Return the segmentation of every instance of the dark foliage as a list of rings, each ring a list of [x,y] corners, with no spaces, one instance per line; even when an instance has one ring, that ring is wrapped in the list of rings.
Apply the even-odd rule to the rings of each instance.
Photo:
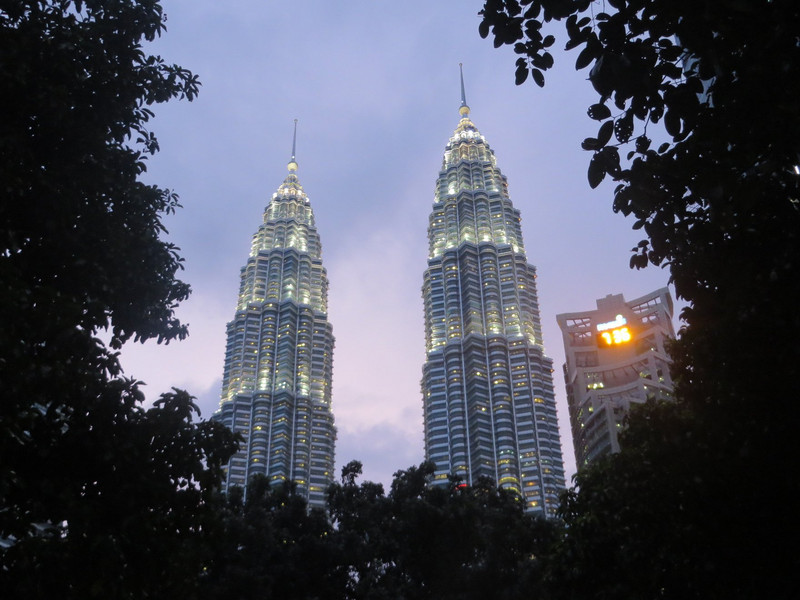
[[[175,247],[161,239],[166,232],[161,219],[178,206],[174,193],[139,182],[147,156],[159,148],[146,126],[152,114],[148,106],[177,97],[193,98],[199,85],[192,73],[145,53],[141,44],[160,35],[165,26],[161,6],[154,0],[5,1],[0,4],[0,183],[0,323],[0,570],[0,588],[7,597],[134,598],[189,595],[200,564],[192,542],[203,528],[205,501],[220,476],[219,466],[235,447],[231,433],[212,423],[193,423],[198,409],[185,391],[166,394],[149,410],[143,410],[140,383],[122,376],[116,350],[128,339],[167,341],[184,337],[187,332],[174,316],[176,304],[187,297],[190,288],[175,277],[182,264]],[[97,336],[110,338],[108,347]]]
[[[441,486],[429,486],[433,470],[430,462],[396,473],[388,497],[381,484],[356,482],[362,465],[354,460],[342,469],[342,480],[329,489],[329,514],[316,510],[308,511],[304,500],[294,494],[293,486],[270,486],[265,478],[252,479],[244,500],[241,489],[218,499],[219,524],[208,534],[211,551],[201,583],[201,597],[213,600],[224,598],[315,598],[336,600],[413,599],[524,599],[542,591],[541,555],[551,551],[559,537],[559,524],[524,516],[518,499],[485,481],[471,488],[454,482]]]
[[[207,562],[201,584],[203,598],[250,598],[409,599],[527,598],[542,586],[539,555],[552,548],[558,537],[558,525],[524,516],[517,499],[486,481],[472,488],[452,482],[444,486],[428,486],[433,469],[429,462],[396,474],[388,497],[380,484],[356,482],[362,466],[354,460],[343,468],[341,483],[332,485],[329,491],[329,515],[317,510],[308,511],[304,500],[294,494],[293,486],[270,486],[265,478],[253,478],[244,501],[241,489],[219,500],[220,524],[208,535],[212,556]]]
[[[23,466],[40,475],[33,481],[18,479],[9,499],[13,506],[31,507],[29,514],[40,520],[23,530],[20,523],[1,556],[0,584],[8,597],[83,598],[193,597],[208,545],[206,530],[214,524],[215,515],[208,503],[210,493],[220,482],[219,466],[233,450],[232,433],[215,422],[192,423],[197,409],[186,392],[165,393],[152,409],[141,409],[141,395],[130,382],[120,380],[106,384],[97,397],[87,400],[85,411],[60,420],[61,432],[51,432],[48,448],[30,446]],[[37,435],[32,441],[44,443]]]
[[[248,483],[246,500],[242,488],[236,488],[226,497],[217,497],[218,524],[207,540],[210,557],[206,564],[201,582],[201,597],[209,600],[234,598],[238,600],[270,598],[300,599],[313,598],[342,598],[344,574],[338,567],[342,558],[337,547],[333,530],[324,511],[317,509],[308,510],[304,499],[294,493],[294,484],[271,487],[265,477],[257,476]]]
[[[564,25],[567,49],[577,50],[576,69],[589,69],[589,81],[600,97],[587,114],[600,123],[597,136],[583,141],[583,148],[592,152],[587,176],[593,188],[608,176],[616,182],[613,209],[634,218],[633,226],[648,236],[633,251],[630,266],[666,265],[678,295],[690,303],[681,316],[685,324],[672,352],[678,385],[675,404],[651,406],[632,416],[622,453],[580,474],[563,510],[569,533],[555,578],[563,597],[786,598],[795,595],[789,580],[800,564],[797,551],[789,551],[798,522],[791,505],[798,494],[797,478],[790,475],[798,454],[790,419],[800,331],[796,300],[800,291],[800,176],[800,110],[795,82],[800,79],[800,5],[790,0],[721,2],[677,0],[486,0],[480,35],[494,34],[495,45],[512,44],[518,55],[516,81],[525,80],[522,71],[545,71],[553,64],[547,50],[554,40],[539,33],[544,27],[557,33],[556,22]],[[666,139],[655,147],[651,139]]]
[[[349,575],[345,597],[356,599],[396,598],[416,599],[528,598],[536,594],[540,579],[538,556],[551,546],[556,536],[558,525],[524,515],[518,499],[487,480],[470,487],[453,480],[445,485],[429,485],[433,470],[432,463],[427,463],[396,473],[389,496],[384,495],[382,486],[371,483],[355,484],[362,465],[354,461],[343,469],[342,483],[332,486],[329,497],[329,506],[344,562],[341,567]]]

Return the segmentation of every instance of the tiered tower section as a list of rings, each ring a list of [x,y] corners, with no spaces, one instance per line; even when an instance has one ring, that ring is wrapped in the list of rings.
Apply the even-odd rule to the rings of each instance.
[[[228,465],[226,488],[234,485],[245,486],[253,474],[264,474],[273,483],[293,481],[312,506],[324,507],[327,487],[333,481],[335,430],[331,404],[332,358],[334,339],[327,317],[328,280],[321,258],[321,246],[310,202],[299,182],[293,150],[287,176],[265,209],[264,222],[253,237],[250,255],[242,270],[237,309],[234,319],[227,325],[227,342],[221,401],[216,418],[244,436],[242,447]]]
[[[445,482],[451,474],[472,485],[483,475],[520,495],[528,511],[552,517],[558,504],[558,495],[564,488],[564,472],[553,387],[551,359],[544,355],[534,267],[526,261],[519,214],[509,199],[506,177],[498,169],[493,151],[471,121],[462,90],[461,119],[446,148],[429,221],[429,258],[422,291],[425,311],[426,357],[422,378],[426,458],[436,463],[435,482]]]

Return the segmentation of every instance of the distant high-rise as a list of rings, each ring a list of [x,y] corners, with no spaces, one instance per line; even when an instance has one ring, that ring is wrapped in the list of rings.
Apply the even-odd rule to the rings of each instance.
[[[245,437],[241,450],[234,455],[228,464],[226,486],[245,486],[251,476],[262,473],[273,483],[293,481],[312,506],[324,507],[327,487],[333,481],[335,430],[331,404],[332,358],[334,339],[327,315],[328,280],[321,258],[321,245],[310,203],[298,180],[294,143],[287,176],[265,209],[263,223],[254,235],[248,260],[242,271],[236,314],[227,327],[227,342],[220,408],[214,417]]]
[[[432,212],[429,219],[429,255],[422,288],[425,314],[426,354],[422,380],[426,458],[436,463],[435,482],[443,482],[452,474],[469,484],[486,475],[500,486],[520,494],[528,511],[552,517],[558,504],[558,494],[566,487],[552,380],[552,361],[544,354],[534,267],[526,261],[519,214],[509,199],[506,179],[497,166],[493,152],[470,118],[461,79],[460,121],[445,150],[443,164],[437,181]]]
[[[620,451],[618,435],[623,419],[632,405],[650,400],[671,398],[673,387],[665,345],[666,340],[675,337],[672,321],[673,305],[668,288],[663,288],[626,303],[622,294],[610,295],[596,301],[597,310],[556,315],[563,336],[566,358],[564,368],[572,433],[578,469],[605,454]]]

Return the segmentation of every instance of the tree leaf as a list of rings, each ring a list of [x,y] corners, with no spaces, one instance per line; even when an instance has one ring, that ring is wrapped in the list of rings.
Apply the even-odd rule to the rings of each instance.
[[[508,14],[512,16],[516,16],[520,14],[521,10],[521,6],[517,0],[505,0],[505,6]]]
[[[571,50],[585,42],[585,38],[579,36],[571,38],[566,42],[565,46],[565,50]]]
[[[615,177],[619,175],[621,171],[620,168],[620,160],[618,148],[611,146],[606,146],[597,154],[603,161],[606,172],[615,176]]]
[[[600,121],[608,118],[611,116],[611,112],[607,105],[603,103],[597,103],[590,106],[587,111],[588,116],[592,119]]]
[[[575,69],[580,70],[587,66],[595,59],[597,55],[594,49],[591,45],[587,44],[587,46],[581,51],[576,60]]]
[[[617,140],[621,143],[626,143],[630,138],[633,132],[633,112],[629,109],[623,116],[617,119],[614,124],[614,133]]]
[[[614,130],[614,120],[608,120],[602,124],[599,130],[597,135],[599,147],[605,146],[611,138]]]
[[[552,56],[549,52],[545,52],[542,54],[533,56],[532,59],[533,66],[540,69],[545,70],[550,68],[554,65],[554,60]]]
[[[538,2],[533,2],[524,14],[524,18],[529,19],[535,19],[539,16],[541,8],[541,4]]]
[[[581,145],[582,149],[588,151],[594,151],[599,150],[601,146],[599,144],[597,138],[589,137],[584,139]]]
[[[588,181],[591,188],[594,189],[605,179],[606,172],[601,160],[598,158],[600,154],[595,154],[590,161],[588,169]]]
[[[528,77],[529,71],[524,59],[519,59],[522,61],[518,63],[515,72],[515,85],[521,85],[526,81]]]
[[[644,135],[640,135],[636,140],[635,144],[637,152],[642,153],[646,152],[650,148],[651,140]]]
[[[681,122],[680,118],[675,110],[668,110],[664,116],[664,125],[666,130],[671,136],[676,137],[680,135],[681,129]]]

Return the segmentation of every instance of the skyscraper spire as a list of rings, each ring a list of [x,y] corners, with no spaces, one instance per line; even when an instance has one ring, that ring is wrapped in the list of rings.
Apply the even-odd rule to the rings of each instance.
[[[447,484],[452,474],[470,486],[486,475],[501,487],[520,495],[527,511],[553,517],[565,484],[553,386],[552,361],[544,353],[534,266],[527,262],[518,211],[509,198],[506,178],[498,168],[493,151],[470,119],[464,91],[462,69],[460,120],[446,147],[429,220],[429,252],[422,290],[425,314],[426,354],[422,380],[426,459],[435,463],[434,483]]]
[[[289,171],[296,171],[298,167],[296,160],[296,141],[297,125],[298,119],[294,118],[294,127],[292,149],[291,158],[288,167]]]
[[[459,113],[464,119],[468,115],[470,111],[469,107],[466,102],[464,81],[463,72],[463,64],[459,62],[460,73],[461,95],[461,104],[459,109]]]
[[[335,429],[331,403],[332,362],[334,336],[327,315],[328,278],[322,263],[321,244],[310,202],[296,175],[296,119],[288,173],[266,207],[263,221],[253,237],[249,256],[241,274],[238,300],[234,317],[227,325],[227,338],[220,407],[214,417],[243,436],[241,448],[230,460],[226,470],[225,491],[234,486],[246,486],[254,475],[266,476],[271,484],[294,482],[298,493],[314,507],[325,507],[327,487],[333,482]]]

